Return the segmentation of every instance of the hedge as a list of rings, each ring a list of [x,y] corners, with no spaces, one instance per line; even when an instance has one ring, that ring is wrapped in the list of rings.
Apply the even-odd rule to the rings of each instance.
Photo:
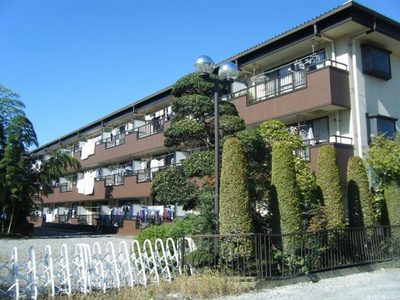
[[[338,167],[336,161],[336,153],[335,148],[331,145],[326,145],[319,148],[317,166],[317,184],[321,191],[322,199],[326,209],[327,223],[327,229],[340,228],[345,228],[344,211],[344,206],[343,197],[340,184]]]
[[[361,227],[365,226],[368,227],[376,225],[376,221],[372,194],[369,189],[369,183],[365,167],[362,158],[355,156],[351,156],[348,161],[347,175],[348,187],[348,199],[349,207],[350,227]]]
[[[252,231],[252,225],[249,195],[246,182],[247,168],[241,142],[236,138],[232,137],[227,139],[224,144],[222,158],[221,182],[220,187],[220,204],[219,219],[220,233],[222,234],[239,233],[248,233]]]
[[[302,220],[300,208],[299,195],[296,179],[294,159],[290,143],[283,141],[279,142],[275,142],[272,149],[272,178],[271,182],[277,198],[280,220],[280,230],[282,234],[287,234],[300,232],[302,229]],[[294,253],[294,251],[298,246],[296,240],[288,238],[282,240],[285,252]]]

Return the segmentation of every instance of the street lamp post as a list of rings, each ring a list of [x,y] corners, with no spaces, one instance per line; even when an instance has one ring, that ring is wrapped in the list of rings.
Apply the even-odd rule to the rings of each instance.
[[[219,231],[218,215],[219,213],[219,187],[220,179],[219,156],[219,94],[218,85],[222,83],[232,82],[238,77],[239,73],[237,65],[231,62],[226,62],[220,65],[218,71],[218,75],[219,79],[210,77],[216,67],[213,60],[208,56],[203,55],[197,58],[195,64],[195,70],[198,75],[203,79],[214,83],[214,136],[215,174],[215,182],[214,205],[214,213],[217,219],[216,230],[217,234]]]

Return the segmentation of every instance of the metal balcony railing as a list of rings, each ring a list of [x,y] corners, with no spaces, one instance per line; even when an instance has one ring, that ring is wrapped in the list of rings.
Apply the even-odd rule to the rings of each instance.
[[[164,128],[164,121],[163,119],[159,119],[159,120],[152,121],[142,126],[138,127],[137,128],[138,139],[158,133],[163,132]]]
[[[237,91],[229,95],[231,99],[246,95],[248,104],[253,104],[259,101],[267,100],[267,99],[279,96],[286,93],[294,91],[297,89],[303,88],[307,86],[307,74],[313,71],[325,67],[330,66],[347,71],[347,65],[331,60],[327,60],[315,61],[311,60],[307,63],[296,61],[287,65],[286,74],[278,76],[276,72],[270,71],[253,77],[254,79],[254,85],[242,90]],[[285,66],[279,68],[283,69]]]
[[[64,182],[66,183],[62,183],[58,186],[60,187],[60,191],[61,193],[70,192],[72,191],[72,182]]]

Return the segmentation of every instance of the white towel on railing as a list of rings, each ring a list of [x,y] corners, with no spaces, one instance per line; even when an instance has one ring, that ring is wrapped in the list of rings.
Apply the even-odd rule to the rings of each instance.
[[[81,160],[87,159],[89,156],[95,154],[95,146],[96,142],[95,139],[89,139],[83,146],[81,152]]]

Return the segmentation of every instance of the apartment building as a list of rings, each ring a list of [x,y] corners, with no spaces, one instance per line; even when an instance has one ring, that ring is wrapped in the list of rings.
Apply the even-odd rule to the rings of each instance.
[[[267,119],[278,119],[287,124],[289,130],[299,131],[307,149],[299,155],[310,162],[311,167],[315,171],[318,151],[323,144],[330,143],[336,148],[341,180],[345,184],[348,157],[352,155],[365,156],[371,137],[380,133],[393,136],[400,126],[400,23],[355,2],[349,2],[225,60],[235,62],[242,72],[231,86],[231,93],[223,98],[234,103],[248,127],[255,127]],[[171,165],[180,163],[193,150],[182,148],[171,150],[163,145],[163,132],[170,124],[172,101],[171,86],[144,98],[36,149],[35,152],[42,153],[58,148],[68,152],[81,162],[82,170],[77,174],[67,174],[62,178],[55,179],[53,193],[43,198],[45,207],[79,207],[83,212],[104,205],[119,205],[132,204],[151,205],[150,191],[151,181],[156,172]]]

